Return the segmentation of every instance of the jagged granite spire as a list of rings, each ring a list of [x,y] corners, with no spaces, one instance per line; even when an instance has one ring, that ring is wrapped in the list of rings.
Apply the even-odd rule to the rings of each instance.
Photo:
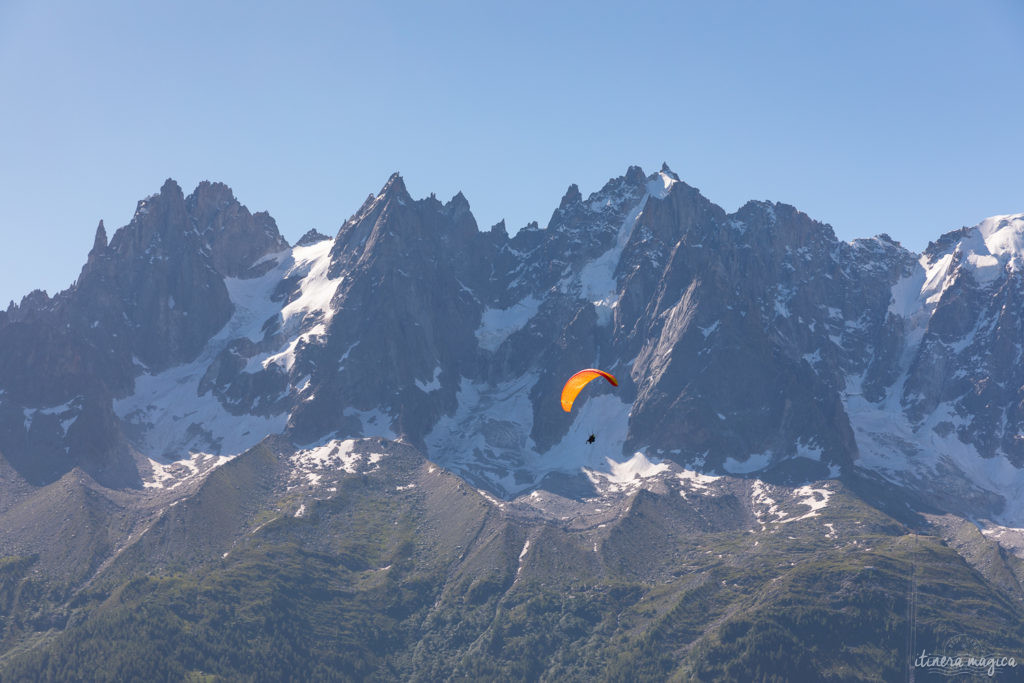
[[[107,248],[108,242],[107,236],[103,220],[101,218],[96,230],[93,246],[90,252],[90,255],[101,252]]]
[[[582,195],[577,184],[573,183],[568,187],[566,192],[562,198],[558,209],[565,209],[572,205],[582,202]]]
[[[464,210],[468,211],[470,208],[469,202],[460,190],[450,201],[447,205],[447,207],[453,210]]]
[[[378,197],[386,197],[395,196],[404,199],[411,199],[406,187],[403,179],[399,172],[395,171],[389,178],[378,195]]]
[[[646,176],[642,168],[638,166],[634,165],[628,168],[625,176],[625,180],[634,184],[645,182]]]

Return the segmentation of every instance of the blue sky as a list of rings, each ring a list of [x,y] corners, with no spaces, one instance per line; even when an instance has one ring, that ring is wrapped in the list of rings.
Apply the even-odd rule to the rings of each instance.
[[[651,173],[665,160],[686,181],[731,212],[751,198],[786,202],[833,226],[842,240],[885,232],[917,251],[941,233],[995,214],[1024,212],[1024,3],[1008,0],[956,1],[563,3],[289,3],[165,2],[60,2],[5,0],[0,5],[0,172],[0,301],[16,300],[33,288],[62,289],[76,278],[102,217],[109,233],[128,222],[138,201],[173,176],[188,193],[203,179],[224,181],[251,210],[268,210],[291,241],[313,226],[329,235],[397,169],[414,196],[466,194],[482,229],[505,217],[512,232],[533,219],[545,224],[569,183],[588,194],[635,163]]]

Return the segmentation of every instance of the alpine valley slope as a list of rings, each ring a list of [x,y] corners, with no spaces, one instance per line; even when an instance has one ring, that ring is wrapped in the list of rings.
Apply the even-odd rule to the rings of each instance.
[[[729,215],[665,168],[651,176],[633,167],[586,198],[571,185],[544,230],[531,223],[510,238],[501,223],[481,233],[464,197],[412,199],[397,173],[330,238],[312,231],[290,248],[267,213],[250,214],[223,184],[204,182],[188,197],[169,179],[108,242],[103,223],[76,284],[52,298],[37,290],[0,315],[0,676],[53,678],[191,675],[416,678],[766,677],[888,678],[903,672],[916,646],[965,632],[993,651],[1024,655],[1024,528],[1023,215],[995,217],[943,236],[917,256],[884,235],[845,244],[829,228],[783,203],[751,202]],[[568,416],[558,405],[560,384],[576,369],[593,366],[616,373],[619,389],[592,384]]]

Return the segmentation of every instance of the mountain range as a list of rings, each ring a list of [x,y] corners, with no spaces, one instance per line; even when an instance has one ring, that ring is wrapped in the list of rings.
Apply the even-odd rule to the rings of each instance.
[[[1024,214],[993,217],[943,235],[917,255],[886,235],[849,242],[790,205],[752,200],[730,215],[665,167],[650,176],[635,165],[588,196],[571,184],[544,229],[532,223],[509,235],[503,222],[480,231],[465,197],[413,199],[396,173],[330,237],[312,230],[290,246],[267,213],[250,213],[224,184],[203,182],[188,196],[170,179],[109,240],[102,221],[77,281],[53,297],[35,290],[0,315],[0,678],[222,677],[226,679],[439,678],[609,679],[887,680],[912,668],[913,656],[965,633],[984,651],[1024,656],[1024,370]],[[592,383],[567,414],[558,405],[562,382],[585,366],[614,372],[620,386]]]

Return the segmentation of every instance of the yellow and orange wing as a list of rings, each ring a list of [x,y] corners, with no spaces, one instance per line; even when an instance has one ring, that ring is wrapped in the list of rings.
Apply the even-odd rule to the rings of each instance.
[[[618,386],[618,380],[612,375],[604,371],[595,369],[585,369],[574,374],[564,385],[561,395],[561,405],[564,411],[569,412],[575,399],[585,385],[598,377],[603,377],[614,386]]]

